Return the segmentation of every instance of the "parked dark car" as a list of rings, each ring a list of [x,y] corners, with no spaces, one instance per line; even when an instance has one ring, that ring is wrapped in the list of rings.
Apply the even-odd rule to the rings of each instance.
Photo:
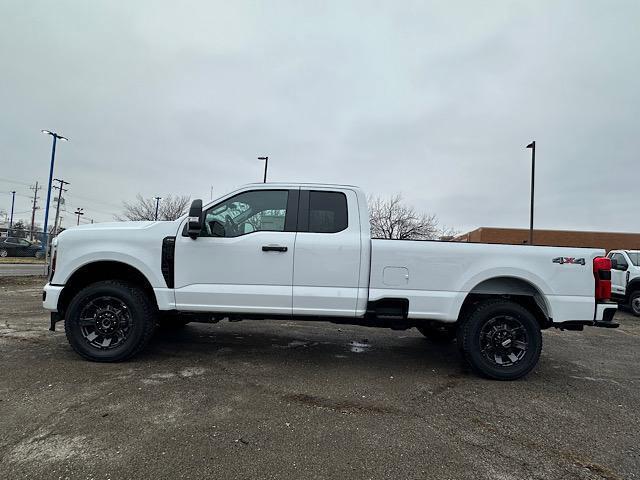
[[[32,243],[25,239],[14,237],[4,237],[0,239],[0,257],[32,257],[41,258],[44,252],[39,245]]]

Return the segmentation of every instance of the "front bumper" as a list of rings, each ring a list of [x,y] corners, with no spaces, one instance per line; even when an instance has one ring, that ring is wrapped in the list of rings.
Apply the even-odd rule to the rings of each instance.
[[[47,283],[43,289],[43,309],[49,310],[53,312],[57,312],[59,298],[64,287]]]
[[[52,285],[48,282],[43,289],[42,299],[44,308],[51,311],[50,320],[50,331],[55,331],[55,324],[62,319],[60,313],[58,313],[58,302],[63,289],[63,286]]]

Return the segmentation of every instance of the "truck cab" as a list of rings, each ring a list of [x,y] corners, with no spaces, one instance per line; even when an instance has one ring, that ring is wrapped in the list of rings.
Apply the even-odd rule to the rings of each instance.
[[[612,260],[611,280],[612,294],[612,298],[618,301],[620,305],[628,307],[635,316],[640,316],[640,251],[636,250],[612,250],[607,256]]]
[[[270,315],[274,316],[313,315],[353,317],[366,311],[369,264],[369,227],[367,211],[357,207],[367,202],[364,194],[356,187],[338,186],[260,184],[229,194],[203,210],[201,226],[196,240],[184,228],[175,238],[175,253],[173,285],[176,309],[180,311]]]

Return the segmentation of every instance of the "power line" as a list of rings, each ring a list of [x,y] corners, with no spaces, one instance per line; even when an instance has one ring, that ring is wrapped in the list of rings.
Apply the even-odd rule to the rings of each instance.
[[[6,182],[7,183],[11,183],[18,184],[26,186],[30,186],[30,184],[21,181],[13,180],[2,177],[0,177],[0,181]]]
[[[31,199],[31,197],[32,196],[23,194],[17,193],[15,193],[16,196],[18,196]],[[5,194],[13,195],[13,191],[0,191],[0,193]]]
[[[97,200],[74,193],[73,196],[86,201],[91,202],[102,205],[112,207],[110,208],[122,209],[122,205],[117,205],[106,202],[101,200]]]

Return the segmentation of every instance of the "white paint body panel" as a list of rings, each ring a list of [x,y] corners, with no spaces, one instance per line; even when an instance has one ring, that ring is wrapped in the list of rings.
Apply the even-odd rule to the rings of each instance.
[[[625,296],[627,293],[627,285],[633,281],[635,285],[640,277],[640,266],[636,266],[630,259],[628,251],[622,250],[614,250],[610,252],[608,256],[615,254],[622,255],[628,266],[626,271],[614,269],[611,270],[612,289],[612,293],[616,294],[619,296]],[[633,249],[632,254],[636,254],[638,252]]]
[[[194,240],[188,237],[178,236],[176,240],[175,259],[175,296],[177,309],[189,311],[236,312],[288,315],[292,314],[292,285],[295,232],[273,232],[261,231],[233,238],[203,237]],[[287,247],[287,252],[262,251],[262,245],[277,245]]]
[[[206,208],[242,191],[265,188],[284,189],[336,190],[346,194],[349,209],[347,230],[332,234],[293,232],[256,232],[233,238],[199,238],[195,240],[181,235],[187,216],[173,222],[130,222],[99,224],[68,229],[57,238],[57,268],[51,282],[45,289],[48,293],[44,307],[54,311],[60,291],[73,273],[83,266],[96,261],[113,261],[125,263],[135,268],[145,276],[154,290],[159,309],[274,315],[364,317],[368,302],[386,298],[405,298],[409,300],[409,318],[456,322],[462,304],[469,293],[481,282],[495,277],[520,279],[534,288],[554,322],[573,320],[591,321],[603,312],[595,304],[592,259],[605,253],[598,249],[497,245],[448,242],[371,240],[366,197],[360,189],[350,186],[301,184],[258,184],[243,187],[208,204]],[[162,240],[168,236],[176,236],[174,275],[175,288],[168,288],[161,270]],[[555,257],[585,258],[585,265],[552,263]],[[287,252],[262,252],[262,245],[287,246]]]
[[[348,208],[348,225],[345,230],[335,233],[322,233],[300,232],[296,233],[293,290],[293,315],[355,316],[358,309],[358,295],[361,282],[369,280],[361,278],[361,245],[362,233],[358,208]],[[322,188],[322,190],[338,191],[346,194],[348,206],[357,206],[357,193],[352,190]],[[359,314],[364,315],[362,307]],[[313,188],[304,188],[305,191]]]
[[[544,296],[550,316],[556,321],[593,319],[595,305],[592,266],[593,258],[604,255],[604,250],[593,249],[504,245],[427,241],[402,241],[373,239],[372,246],[370,301],[386,297],[409,298],[409,318],[432,319],[451,322],[456,321],[462,303],[471,290],[485,280],[497,277],[509,277],[524,280],[536,288]],[[387,286],[384,280],[384,270],[389,267],[408,269],[408,284],[401,289]],[[553,263],[553,259],[559,256],[585,258],[585,265]]]

